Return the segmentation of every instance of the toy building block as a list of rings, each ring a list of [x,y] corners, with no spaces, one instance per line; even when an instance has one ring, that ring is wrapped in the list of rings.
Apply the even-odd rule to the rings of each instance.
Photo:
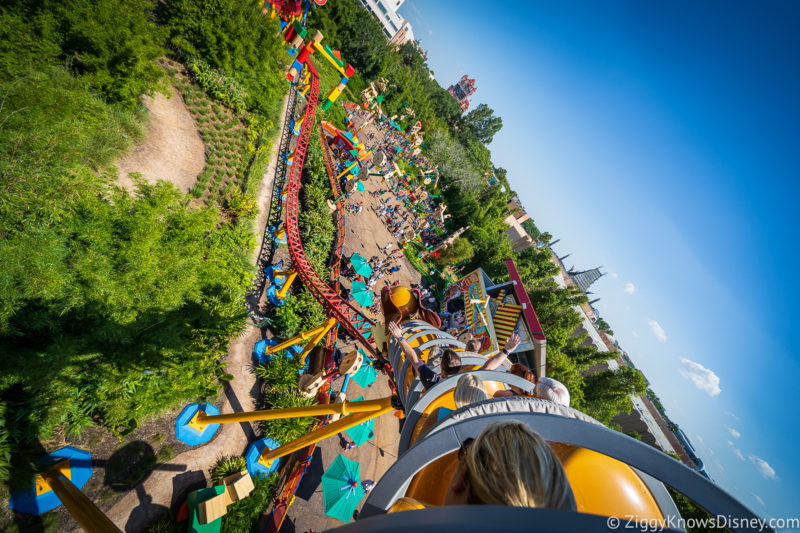
[[[250,475],[246,470],[241,472],[230,475],[224,478],[223,481],[226,487],[226,492],[229,502],[232,503],[240,500],[248,496],[254,489],[254,485]]]
[[[200,503],[198,507],[199,519],[199,524],[207,524],[216,520],[226,514],[227,510],[228,499],[227,494],[224,492]]]
[[[302,37],[300,38],[305,38],[307,35],[307,31],[305,27],[298,21],[293,21],[292,25],[296,33]]]

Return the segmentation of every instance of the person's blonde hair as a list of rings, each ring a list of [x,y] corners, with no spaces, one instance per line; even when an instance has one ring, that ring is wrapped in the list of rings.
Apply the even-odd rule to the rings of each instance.
[[[469,504],[502,505],[570,510],[575,510],[575,500],[565,472],[558,458],[542,437],[530,429],[527,425],[513,421],[499,421],[486,426],[468,449],[465,458],[470,484]]]
[[[458,380],[457,385],[454,391],[454,401],[456,408],[460,408],[464,406],[484,400],[488,398],[488,394],[481,380],[473,374],[464,374]]]

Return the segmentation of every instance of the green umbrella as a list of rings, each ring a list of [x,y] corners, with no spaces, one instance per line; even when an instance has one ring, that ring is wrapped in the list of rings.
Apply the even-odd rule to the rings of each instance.
[[[352,515],[365,493],[360,484],[360,466],[358,462],[349,459],[339,454],[328,469],[321,475],[325,514],[347,523],[352,519]]]
[[[372,269],[366,259],[357,253],[353,253],[353,254],[350,258],[350,262],[355,272],[359,275],[365,277],[369,277],[372,273]]]
[[[345,431],[352,440],[358,446],[371,439],[375,436],[374,431],[374,419],[371,419],[356,426],[351,427]],[[362,401],[364,400],[363,396],[352,400],[352,402]]]
[[[361,281],[356,280],[352,283],[351,290],[351,294],[353,297],[361,306],[366,307],[372,306],[374,301],[374,293]]]
[[[377,380],[377,373],[372,364],[372,360],[365,356],[364,358],[364,362],[360,368],[352,376],[352,378],[360,387],[365,388]]]

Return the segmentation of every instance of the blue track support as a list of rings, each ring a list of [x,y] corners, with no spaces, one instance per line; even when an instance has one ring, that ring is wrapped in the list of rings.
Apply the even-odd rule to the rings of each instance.
[[[266,346],[274,346],[278,344],[277,340],[271,339],[266,339],[266,338],[259,341],[255,344],[253,355],[254,355],[259,364],[265,364],[269,360],[269,356],[266,355]]]
[[[281,274],[276,274],[275,271],[278,270],[282,270],[283,266],[283,261],[280,261],[279,263],[272,265],[267,266],[264,270],[266,276],[270,283],[278,287],[282,287],[286,280],[288,276]]]
[[[71,446],[66,446],[42,457],[39,463],[40,471],[46,471],[49,467],[65,460],[69,460],[70,470],[70,482],[80,490],[92,476],[91,453]],[[30,479],[31,486],[26,490],[12,491],[9,501],[9,508],[20,513],[38,515],[58,507],[62,503],[53,490],[37,495],[34,479]]]
[[[277,295],[278,290],[275,285],[272,285],[266,289],[266,293],[268,300],[272,305],[276,307],[282,307],[285,303],[285,299],[280,299]]]
[[[248,472],[253,477],[265,477],[277,470],[281,462],[282,458],[278,458],[272,461],[272,465],[268,468],[258,461],[265,449],[272,450],[278,448],[282,444],[271,438],[264,438],[251,443],[247,450],[245,456]]]
[[[206,404],[194,403],[189,405],[176,417],[176,437],[181,441],[191,446],[203,444],[211,440],[220,424],[207,424],[204,429],[201,433],[188,425],[191,420],[200,409],[209,415],[215,415],[219,414],[219,410],[212,404]]]

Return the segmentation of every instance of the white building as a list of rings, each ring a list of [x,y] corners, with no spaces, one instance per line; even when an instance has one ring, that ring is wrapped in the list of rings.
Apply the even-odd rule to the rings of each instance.
[[[391,43],[398,46],[410,41],[414,41],[414,35],[410,23],[399,15],[397,11],[405,0],[361,0],[362,5],[372,13],[376,17],[383,27],[384,32]]]

